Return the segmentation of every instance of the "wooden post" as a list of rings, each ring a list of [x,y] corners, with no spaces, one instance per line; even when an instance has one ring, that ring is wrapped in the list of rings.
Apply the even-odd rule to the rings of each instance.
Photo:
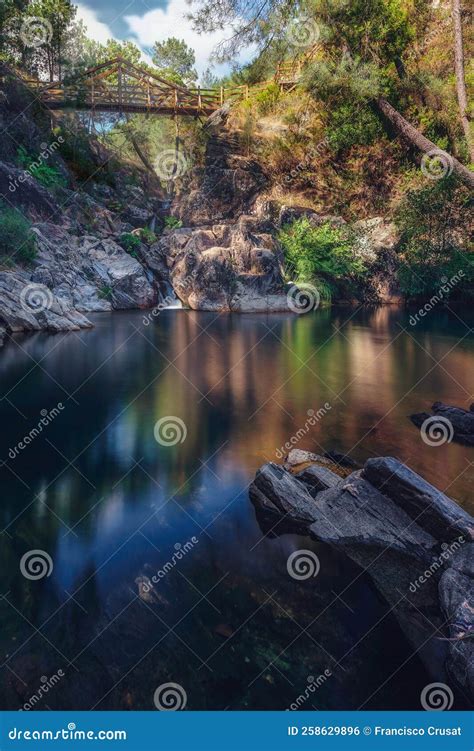
[[[118,71],[118,94],[119,104],[120,110],[122,107],[122,67],[121,62],[119,62]]]
[[[245,99],[248,99],[249,97],[249,87],[247,84],[245,87]]]
[[[175,87],[174,92],[174,102],[175,110],[179,109],[178,108],[178,101],[179,103],[178,96],[178,91]]]
[[[224,88],[222,85],[220,88],[220,105],[222,106],[224,102]]]
[[[202,101],[201,92],[201,88],[202,87],[198,86],[198,110],[200,111],[202,108]]]

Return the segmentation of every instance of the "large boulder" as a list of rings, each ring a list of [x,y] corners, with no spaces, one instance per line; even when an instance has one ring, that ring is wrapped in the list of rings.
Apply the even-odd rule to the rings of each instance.
[[[415,425],[420,428],[426,423],[428,435],[431,435],[431,430],[434,435],[438,432],[439,436],[445,435],[448,440],[453,439],[466,445],[474,445],[474,412],[472,407],[468,410],[454,406],[446,405],[441,402],[435,402],[432,406],[432,414],[424,412],[413,414],[409,417]],[[437,422],[436,417],[442,418]]]
[[[309,533],[317,539],[342,550],[369,575],[397,618],[403,631],[435,681],[450,681],[461,690],[460,697],[473,694],[473,648],[469,638],[474,628],[474,611],[472,607],[473,567],[474,544],[470,543],[474,520],[450,499],[395,459],[370,459],[361,471],[356,471],[344,478],[321,475],[329,470],[316,464],[295,475],[283,467],[270,463],[259,469],[250,488],[250,495],[263,531],[271,528],[272,534]],[[318,490],[326,482],[330,488]],[[442,639],[443,629],[448,638]]]
[[[199,228],[188,227],[166,232],[157,244],[152,246],[146,262],[154,271],[163,276],[165,263],[167,267],[169,280],[177,296],[185,305],[197,310],[251,312],[288,311],[288,304],[282,273],[282,257],[280,249],[266,227],[254,217],[244,215],[234,224],[221,223]]]
[[[83,312],[103,311],[113,309],[150,308],[156,301],[157,295],[142,266],[137,260],[127,253],[111,238],[99,238],[87,235],[75,237],[62,228],[48,223],[35,225],[38,251],[32,275],[32,280],[44,282],[56,296],[72,307]]]
[[[442,574],[439,585],[439,590],[441,606],[448,623],[449,637],[448,648],[449,652],[448,663],[448,671],[463,689],[467,696],[474,696],[474,642],[473,638],[474,624],[474,544],[464,544],[452,558],[448,558],[449,568]]]
[[[391,499],[401,508],[421,527],[441,542],[446,542],[461,535],[468,539],[474,539],[474,521],[471,516],[444,494],[400,461],[390,457],[369,459],[364,466],[362,476],[387,497]]]
[[[26,209],[30,215],[53,221],[59,218],[60,210],[56,200],[50,192],[33,178],[29,172],[19,169],[11,164],[0,161],[0,197],[6,204],[13,205],[21,209]]]
[[[93,325],[76,309],[55,295],[46,285],[31,281],[25,273],[19,272],[0,272],[0,320],[1,328],[11,333],[30,331],[46,330],[54,332],[77,330]]]
[[[211,135],[207,143],[204,167],[192,169],[188,174],[186,188],[178,193],[172,207],[172,214],[180,218],[186,226],[208,225],[227,219],[231,219],[246,213],[258,194],[268,181],[259,163],[242,155],[240,141],[237,135],[222,130]]]

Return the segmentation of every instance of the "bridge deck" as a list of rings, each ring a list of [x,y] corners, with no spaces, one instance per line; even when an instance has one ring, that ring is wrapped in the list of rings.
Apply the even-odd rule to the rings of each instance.
[[[48,84],[38,81],[25,80],[25,85],[34,90],[35,94],[45,107],[52,110],[72,109],[109,112],[151,113],[165,115],[208,116],[228,101],[236,102],[250,97],[272,84],[276,84],[285,89],[294,86],[300,78],[304,62],[300,59],[279,64],[273,79],[263,82],[251,87],[247,86],[221,87],[217,89],[188,88],[166,80],[147,69],[136,66],[122,58],[116,58],[89,69],[68,83],[53,82]]]

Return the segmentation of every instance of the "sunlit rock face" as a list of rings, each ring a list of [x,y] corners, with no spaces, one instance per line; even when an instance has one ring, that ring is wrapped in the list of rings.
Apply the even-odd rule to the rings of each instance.
[[[263,312],[270,310],[281,311],[288,310],[288,306],[282,274],[282,254],[276,241],[267,231],[267,226],[254,217],[244,215],[234,224],[215,224],[205,228],[185,228],[165,233],[161,240],[151,250],[155,268],[164,271],[159,259],[166,259],[170,282],[178,298],[191,309],[213,311]]]

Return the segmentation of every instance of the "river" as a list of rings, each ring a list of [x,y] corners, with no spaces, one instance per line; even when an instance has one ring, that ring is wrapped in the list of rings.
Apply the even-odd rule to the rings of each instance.
[[[471,314],[464,311],[434,311],[413,328],[405,311],[387,307],[376,309],[328,309],[305,315],[229,315],[166,309],[155,317],[139,311],[94,315],[95,329],[68,334],[20,336],[0,350],[2,497],[1,637],[2,670],[1,707],[17,709],[34,699],[35,709],[154,709],[155,690],[164,683],[178,683],[190,709],[286,709],[299,700],[303,709],[419,709],[420,690],[431,680],[366,574],[332,548],[295,535],[275,536],[261,532],[247,489],[259,465],[280,456],[286,441],[309,450],[338,449],[361,461],[376,455],[394,455],[472,511],[473,450],[452,442],[438,447],[426,445],[407,415],[428,409],[435,399],[466,407],[473,399]],[[317,552],[321,569],[315,579],[296,581],[287,574],[287,557],[297,549]],[[35,579],[20,575],[21,560],[33,549],[49,555],[47,575]],[[159,434],[156,421],[172,417],[177,433],[166,423]],[[42,429],[24,441],[43,417]]]

